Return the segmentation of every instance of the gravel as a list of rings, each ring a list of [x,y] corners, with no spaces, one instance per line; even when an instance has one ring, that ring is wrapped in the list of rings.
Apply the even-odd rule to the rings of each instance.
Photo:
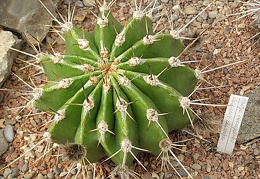
[[[4,130],[4,136],[8,142],[12,142],[14,139],[14,131],[12,126],[8,124],[8,126],[7,124]]]
[[[197,164],[192,164],[191,167],[192,168],[195,170],[201,170],[201,165]]]
[[[19,169],[17,168],[13,168],[12,171],[11,177],[14,178],[19,176]]]
[[[28,163],[24,163],[21,170],[24,174],[25,173],[27,172],[29,168],[29,164]]]
[[[55,167],[54,170],[55,174],[59,175],[61,173],[61,169],[57,167]]]

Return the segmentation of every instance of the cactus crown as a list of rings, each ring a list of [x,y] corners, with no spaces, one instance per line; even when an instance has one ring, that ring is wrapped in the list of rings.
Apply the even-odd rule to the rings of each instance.
[[[152,29],[152,22],[150,18],[150,12],[137,8],[130,20],[123,26],[117,21],[109,11],[111,4],[104,4],[99,7],[100,14],[93,32],[84,32],[73,25],[64,23],[62,27],[64,37],[66,44],[66,50],[63,54],[57,53],[50,55],[42,54],[38,56],[37,60],[43,67],[45,73],[51,82],[45,85],[42,89],[38,89],[34,99],[34,106],[42,110],[56,112],[48,131],[53,142],[60,144],[73,143],[66,147],[69,158],[78,159],[86,158],[91,163],[99,161],[102,157],[106,156],[123,169],[131,164],[139,152],[144,151],[157,155],[168,151],[171,145],[168,139],[168,132],[181,129],[192,122],[193,115],[189,108],[190,102],[188,97],[193,92],[198,81],[198,73],[180,62],[178,57],[184,49],[179,39],[174,39],[172,35],[160,33],[155,34]]]

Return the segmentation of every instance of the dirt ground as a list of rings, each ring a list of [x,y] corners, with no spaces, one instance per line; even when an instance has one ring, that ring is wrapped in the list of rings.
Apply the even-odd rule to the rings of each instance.
[[[199,37],[198,41],[189,48],[181,58],[182,61],[190,61],[194,60],[199,62],[191,65],[192,67],[206,70],[241,61],[241,63],[206,73],[206,81],[202,87],[208,87],[212,84],[216,87],[199,91],[193,95],[194,99],[207,99],[203,102],[214,104],[227,104],[231,94],[245,95],[260,85],[260,58],[259,43],[255,45],[256,39],[247,40],[260,30],[253,27],[251,16],[246,17],[236,21],[232,21],[238,17],[229,15],[247,8],[232,1],[220,0],[215,3],[206,11],[207,17],[195,20],[181,35],[191,37],[198,37],[199,33],[206,29],[204,33]],[[8,151],[2,155],[0,162],[0,169],[20,156],[28,149],[42,139],[42,134],[48,129],[47,121],[51,119],[51,115],[27,108],[21,110],[20,106],[26,106],[32,97],[32,87],[44,85],[47,81],[40,68],[30,64],[35,60],[21,53],[15,61],[12,69],[13,73],[1,89],[11,89],[6,91],[0,91],[0,95],[4,97],[0,105],[0,130],[8,124],[12,125],[16,133],[14,141],[10,143]],[[189,133],[193,130],[185,129],[185,131],[172,132],[171,138],[175,141],[189,140],[183,143],[182,150],[174,150],[175,154],[192,176],[199,179],[236,178],[249,178],[253,179],[260,178],[259,162],[260,158],[260,141],[253,142],[246,144],[236,144],[232,155],[223,154],[216,151],[219,134],[218,132],[211,132],[201,133],[202,139]],[[62,161],[61,157],[57,157],[58,151],[54,149],[41,160],[37,160],[41,155],[47,143],[43,142],[38,146],[10,166],[0,172],[0,176],[11,171],[15,168],[19,168],[19,178],[61,178],[67,174],[72,163]],[[171,168],[161,172],[161,160],[154,156],[147,154],[137,156],[147,169],[147,172],[135,161],[132,169],[139,174],[141,178],[177,178],[176,172]],[[178,15],[179,20],[174,20],[175,26],[180,27],[196,15],[186,11],[191,4],[200,12],[205,6],[202,1],[196,0],[189,1],[179,0],[166,1],[161,0],[159,4],[168,9],[173,9],[176,4],[180,5],[182,11],[173,13]],[[96,19],[92,12],[97,13],[94,7],[76,7],[74,18],[76,24],[85,29],[92,30]],[[202,116],[221,122],[225,111],[224,107],[194,107],[197,113],[206,114]],[[131,11],[126,1],[120,1],[113,6],[112,14],[123,23],[131,16]],[[50,50],[48,43],[52,44],[55,52],[61,51],[64,43],[56,33],[50,33],[43,44],[42,50]],[[95,178],[107,178],[115,166],[110,160],[103,163],[96,163]],[[181,166],[171,156],[172,164],[183,178],[188,178]],[[158,26],[158,31],[166,26],[166,33],[171,27],[167,22],[169,17],[164,16]],[[63,1],[58,8],[62,15],[66,14],[67,5]],[[93,171],[92,167],[88,167],[87,176],[91,178]],[[30,53],[35,53],[27,44],[23,49]],[[185,45],[192,41],[184,40]],[[24,169],[28,163],[28,170]],[[73,174],[67,177],[72,178]],[[217,14],[215,18],[213,13]],[[23,80],[19,80],[17,76]],[[31,86],[27,86],[24,82]],[[71,172],[76,173],[76,170]]]

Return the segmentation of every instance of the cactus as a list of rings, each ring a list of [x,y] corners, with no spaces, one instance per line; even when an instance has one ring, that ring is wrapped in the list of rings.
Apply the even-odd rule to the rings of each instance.
[[[102,157],[107,156],[117,165],[123,168],[131,165],[137,154],[143,151],[157,155],[168,150],[170,145],[167,134],[171,131],[181,129],[190,124],[194,117],[189,108],[190,103],[189,96],[194,90],[199,80],[197,71],[185,66],[179,61],[178,56],[182,53],[183,49],[181,41],[168,34],[159,33],[155,34],[152,29],[152,23],[147,13],[143,11],[135,11],[132,18],[123,26],[113,17],[109,10],[110,6],[105,3],[99,8],[100,14],[93,32],[85,32],[69,23],[63,25],[63,33],[66,44],[66,50],[63,54],[57,53],[53,55],[39,54],[38,61],[42,66],[50,82],[42,88],[36,88],[34,102],[35,107],[54,114],[51,125],[48,130],[51,140],[58,144],[72,144],[72,148],[79,144],[81,153],[91,163],[99,161]],[[86,148],[83,153],[81,147]]]

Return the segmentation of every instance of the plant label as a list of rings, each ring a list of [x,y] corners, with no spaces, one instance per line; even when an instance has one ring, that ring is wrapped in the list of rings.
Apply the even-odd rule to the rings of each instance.
[[[243,117],[248,100],[248,97],[241,96],[235,95],[231,95],[229,101],[225,114],[223,122],[219,140],[218,139],[217,151],[229,154],[232,154],[235,144],[239,130]]]

